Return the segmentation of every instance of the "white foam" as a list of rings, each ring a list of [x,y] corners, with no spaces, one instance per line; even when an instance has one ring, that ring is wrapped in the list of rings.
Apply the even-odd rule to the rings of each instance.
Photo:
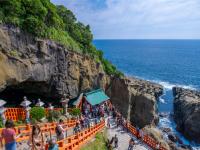
[[[160,97],[159,100],[160,102],[166,104],[165,99],[164,99]]]
[[[155,82],[161,85],[166,89],[164,90],[172,90],[172,88],[176,86],[181,87],[187,89],[196,90],[196,88],[194,86],[190,85],[185,85],[177,84],[173,84],[168,82],[157,80],[152,81]]]
[[[127,76],[132,77],[133,77],[144,80],[151,82],[153,82],[161,85],[165,88],[164,89],[168,91],[168,90],[172,90],[172,88],[176,86],[181,87],[187,89],[193,90],[197,90],[198,89],[193,86],[194,85],[189,85],[175,84],[165,81],[159,80],[150,80],[146,78],[138,77],[140,76],[126,74]]]

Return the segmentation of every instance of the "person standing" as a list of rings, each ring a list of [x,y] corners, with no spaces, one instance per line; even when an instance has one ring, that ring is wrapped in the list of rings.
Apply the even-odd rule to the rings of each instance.
[[[45,145],[44,140],[45,142],[44,136],[39,126],[37,125],[33,125],[31,135],[30,133],[28,144],[31,148],[31,150],[43,150],[45,149]]]
[[[107,127],[110,128],[110,118],[108,116],[107,123]]]
[[[16,139],[20,137],[18,136],[22,135],[20,133],[17,137],[16,134],[16,133],[14,129],[14,124],[12,120],[7,120],[5,124],[5,126],[6,128],[2,130],[2,134],[0,138],[1,148],[3,145],[2,141],[4,138],[5,142],[5,150],[16,150]]]
[[[131,138],[129,142],[129,145],[128,150],[133,150],[134,143],[135,145],[134,139]]]
[[[57,139],[60,140],[64,139],[65,137],[65,131],[63,127],[63,123],[64,123],[62,119],[60,119],[58,124],[57,125],[55,130],[56,130]]]
[[[115,133],[114,142],[114,147],[117,148],[118,146],[118,138],[116,134]]]

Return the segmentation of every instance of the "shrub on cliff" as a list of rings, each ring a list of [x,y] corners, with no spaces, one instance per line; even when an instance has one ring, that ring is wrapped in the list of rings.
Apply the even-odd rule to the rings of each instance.
[[[69,10],[62,5],[56,6],[48,0],[4,0],[0,2],[0,23],[21,27],[20,28],[27,32],[28,32],[37,37],[44,38],[48,38],[53,40],[59,42],[67,47],[71,50],[87,54],[91,56],[97,60],[101,61],[104,67],[106,73],[114,75],[119,75],[119,72],[110,62],[106,61],[100,53],[92,43],[93,39],[93,36],[90,29],[90,25],[85,25],[80,22],[78,22],[74,14]]]
[[[33,107],[32,109],[31,107],[30,113],[32,121],[33,120],[37,120],[38,121],[45,117],[45,109],[41,107]]]

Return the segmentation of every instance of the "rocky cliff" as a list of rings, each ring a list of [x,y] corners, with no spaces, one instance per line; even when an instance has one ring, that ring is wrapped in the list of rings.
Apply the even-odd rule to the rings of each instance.
[[[174,118],[177,124],[177,129],[180,131],[189,139],[197,142],[200,143],[200,92],[176,87],[173,88],[174,102]]]
[[[92,59],[90,57],[73,52],[71,52],[63,46],[50,40],[46,40],[38,39],[32,36],[21,31],[17,28],[10,28],[6,26],[0,26],[0,69],[0,91],[14,89],[19,89],[25,93],[30,94],[36,94],[43,97],[50,98],[59,98],[65,93],[74,97],[79,93],[86,90],[96,88],[104,88],[107,82],[109,82],[108,77],[103,70],[101,64],[97,63]]]
[[[156,123],[158,119],[156,111],[156,100],[162,93],[162,87],[156,84],[134,78],[120,78],[108,76],[104,71],[101,64],[96,62],[90,57],[86,55],[82,55],[71,51],[59,44],[49,40],[39,39],[21,31],[17,28],[11,28],[7,26],[0,26],[0,97],[7,95],[7,101],[12,93],[16,94],[20,93],[30,95],[36,95],[39,97],[47,99],[59,99],[65,93],[73,97],[77,96],[81,92],[97,88],[101,88],[105,90],[110,97],[113,103],[123,115],[136,125],[142,127],[148,124]],[[11,98],[18,100],[17,95],[15,95]]]
[[[134,78],[126,78],[122,79],[116,78],[112,80],[111,81],[111,85],[107,91],[108,95],[110,96],[113,103],[116,107],[122,114],[125,117],[129,120],[134,124],[140,127],[144,127],[145,125],[152,124],[157,124],[158,120],[158,116],[156,112],[157,108],[157,98],[162,94],[163,90],[162,86],[157,84],[153,83],[147,81]]]

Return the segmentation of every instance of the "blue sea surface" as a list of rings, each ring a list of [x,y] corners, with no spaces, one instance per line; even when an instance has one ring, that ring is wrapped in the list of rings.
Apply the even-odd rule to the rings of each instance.
[[[158,111],[161,112],[173,113],[173,99],[172,90],[171,90],[173,86],[180,86],[186,88],[195,89],[200,90],[200,40],[94,40],[94,44],[96,47],[104,52],[104,56],[111,62],[120,70],[129,76],[136,76],[136,77],[152,81],[160,84],[164,86],[165,91],[164,95],[160,99],[158,106]],[[164,118],[165,120],[160,119],[160,124],[164,126],[164,125],[171,126],[172,129],[175,130],[175,124],[172,119]],[[192,144],[185,139],[180,135],[185,144]]]

